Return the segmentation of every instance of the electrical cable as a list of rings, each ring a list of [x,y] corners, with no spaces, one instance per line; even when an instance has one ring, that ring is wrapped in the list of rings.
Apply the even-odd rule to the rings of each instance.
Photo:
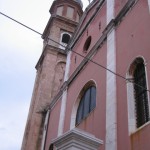
[[[121,75],[115,72],[100,64],[96,62],[91,59],[90,59],[85,56],[81,55],[81,54],[74,51],[75,50],[69,50],[80,56],[83,58],[84,58],[98,66],[104,69],[117,76],[125,80],[126,81],[130,82],[139,87],[143,89],[144,90],[145,90],[150,93],[150,90],[149,90],[142,86],[134,82],[129,79],[128,79]],[[42,36],[42,35],[44,35],[39,32],[20,22],[15,19],[14,19],[11,17],[1,12],[0,13],[0,14],[13,21],[21,25],[22,26],[23,26],[28,29]],[[50,40],[55,43],[65,48],[67,47],[63,45],[48,37],[48,40]]]

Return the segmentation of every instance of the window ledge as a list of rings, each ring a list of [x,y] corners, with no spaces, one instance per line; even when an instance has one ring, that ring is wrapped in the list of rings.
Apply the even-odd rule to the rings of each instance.
[[[140,131],[147,126],[150,125],[150,121],[149,121],[143,125],[135,130],[135,132],[131,133],[131,135],[136,133]]]

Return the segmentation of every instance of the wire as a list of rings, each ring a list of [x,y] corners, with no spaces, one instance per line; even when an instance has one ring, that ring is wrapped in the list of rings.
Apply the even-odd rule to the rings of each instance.
[[[76,52],[73,50],[68,50],[71,51],[80,56],[83,58],[84,58],[98,66],[104,69],[117,76],[125,80],[126,81],[130,82],[139,87],[149,92],[150,94],[150,90],[149,90],[142,86],[134,82],[129,79],[128,79],[121,75],[115,72],[100,64],[96,62],[91,59],[86,57],[86,56],[81,55],[80,53]],[[39,32],[24,24],[20,22],[15,19],[14,19],[11,17],[1,12],[0,13],[0,14],[13,21],[19,24],[32,31],[42,36],[42,35],[44,35]],[[48,39],[57,44],[62,46],[62,47],[66,48],[67,47],[63,45],[48,37]]]
[[[13,21],[21,25],[22,26],[23,26],[28,29],[42,36],[42,35],[44,35],[39,32],[24,24],[20,22],[15,19],[14,19],[11,17],[1,12],[0,13],[0,14]],[[53,41],[53,42],[62,46],[65,47],[65,46],[59,43],[48,37],[49,40]]]

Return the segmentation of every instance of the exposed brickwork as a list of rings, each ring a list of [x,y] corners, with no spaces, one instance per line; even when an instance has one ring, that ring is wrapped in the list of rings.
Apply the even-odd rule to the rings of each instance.
[[[43,34],[44,43],[43,47],[43,51],[41,56],[36,66],[37,72],[32,98],[30,106],[28,118],[24,135],[24,137],[21,150],[41,150],[43,134],[43,130],[44,126],[46,111],[47,110],[52,98],[56,95],[62,84],[64,79],[64,75],[66,62],[66,52],[60,48],[59,44],[53,42],[48,38],[50,38],[59,43],[60,43],[60,40],[62,31],[67,32],[71,34],[75,31],[77,24],[78,23],[73,20],[67,19],[65,17],[56,15],[56,11],[51,11],[52,17],[50,18]],[[71,4],[75,6],[75,12],[76,14],[78,9],[79,11],[81,15],[81,7],[80,10],[79,10],[79,6],[75,3]],[[55,1],[52,6],[56,9],[58,7],[54,6],[59,4]],[[66,6],[66,3],[73,3],[71,2],[73,1],[69,0],[65,3]],[[63,4],[63,2],[60,3]]]
[[[47,108],[50,103],[50,102],[52,95],[57,92],[58,87],[62,86],[61,85],[61,83],[56,83],[56,77],[54,76],[60,77],[62,81],[63,79],[64,71],[66,56],[59,53],[60,52],[55,51],[51,51],[51,49],[48,49],[46,54],[43,60],[42,64],[38,69],[37,75],[37,79],[35,83],[35,86],[31,103],[26,130],[25,136],[24,138],[26,139],[23,144],[22,150],[31,150],[40,149],[41,146],[40,145],[42,137],[42,130],[44,122],[43,123],[44,111]],[[63,68],[61,71],[57,71],[56,68],[58,67],[56,67],[59,62],[63,62]],[[53,89],[54,87],[55,89],[55,90]]]

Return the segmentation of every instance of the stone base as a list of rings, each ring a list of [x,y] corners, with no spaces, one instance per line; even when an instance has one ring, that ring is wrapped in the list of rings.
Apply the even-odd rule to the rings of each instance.
[[[57,149],[58,150],[96,150],[101,146],[99,145],[103,144],[103,141],[96,138],[95,136],[78,129],[74,129],[69,131],[68,132],[61,136],[56,139],[55,138],[52,142]]]

